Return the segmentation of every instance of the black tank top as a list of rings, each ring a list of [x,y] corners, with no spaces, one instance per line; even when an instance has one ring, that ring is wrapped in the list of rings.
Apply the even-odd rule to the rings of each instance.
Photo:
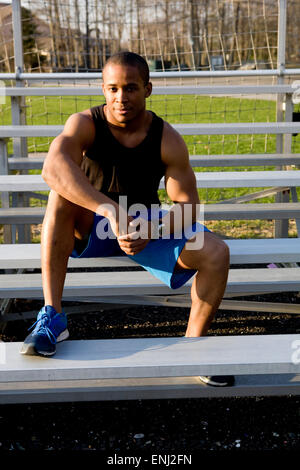
[[[144,204],[147,208],[153,204],[160,204],[157,192],[159,185],[161,179],[165,173],[165,166],[161,159],[161,143],[163,128],[163,120],[152,112],[152,121],[146,137],[139,145],[133,148],[129,148],[122,145],[113,135],[110,130],[103,111],[103,105],[91,108],[91,112],[95,126],[96,132],[95,139],[91,147],[86,152],[85,157],[82,163],[82,168],[92,184],[100,191],[115,201],[119,203],[119,196],[127,196],[127,206],[137,203]]]

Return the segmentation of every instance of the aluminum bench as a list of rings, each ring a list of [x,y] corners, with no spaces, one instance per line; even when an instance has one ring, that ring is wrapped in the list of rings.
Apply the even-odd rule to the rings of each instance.
[[[300,238],[276,239],[240,239],[224,240],[230,250],[230,261],[231,265],[238,264],[276,263],[291,262],[300,262]],[[37,269],[41,268],[40,243],[33,243],[31,244],[0,244],[0,269]],[[135,262],[126,256],[117,256],[105,258],[69,258],[68,268],[87,267],[115,267],[136,266]]]
[[[300,154],[242,154],[238,155],[190,155],[190,162],[192,167],[215,167],[254,166],[271,166],[296,165],[300,165]],[[25,158],[9,156],[8,161],[8,170],[19,170],[42,169],[45,157],[35,156],[29,156]]]
[[[199,338],[139,338],[104,340],[69,340],[57,345],[57,354],[51,358],[32,356],[23,356],[18,353],[22,343],[0,343],[1,362],[0,367],[0,403],[22,403],[141,399],[223,397],[282,395],[299,395],[300,387],[300,367],[299,363],[300,335],[277,335],[210,336]],[[236,378],[236,384],[232,387],[221,388],[202,385],[197,375],[214,375],[233,374]]]
[[[242,135],[255,134],[291,134],[300,132],[300,122],[265,122],[263,123],[220,123],[208,124],[204,123],[188,124],[171,124],[180,134],[185,135],[232,135],[238,134]],[[0,127],[0,138],[31,137],[55,137],[63,131],[63,125],[4,125]]]
[[[66,276],[63,298],[71,300],[76,298],[102,296],[115,296],[116,301],[118,296],[138,296],[142,299],[143,295],[175,295],[190,292],[191,281],[181,288],[173,290],[159,281],[146,271],[129,271],[123,272],[112,271],[108,272],[69,272]],[[230,269],[226,292],[228,294],[247,294],[277,292],[290,292],[299,291],[300,283],[300,267],[272,269],[267,268],[239,269]],[[1,274],[0,298],[43,298],[41,273],[23,273],[21,274]]]
[[[267,219],[271,220],[292,219],[300,219],[300,203],[294,203],[284,203],[230,204],[205,204],[204,208],[205,220],[240,220]],[[42,223],[45,213],[45,207],[15,207],[0,209],[0,224],[38,224]]]
[[[291,187],[295,187],[300,186],[300,171],[296,170],[275,170],[273,171],[231,171],[221,172],[217,171],[209,172],[199,172],[195,173],[197,185],[198,189],[203,188],[229,188],[252,187],[268,187],[272,186]],[[0,175],[0,191],[7,192],[49,191],[49,187],[43,179],[41,175]],[[164,190],[164,181],[162,178],[159,188]]]

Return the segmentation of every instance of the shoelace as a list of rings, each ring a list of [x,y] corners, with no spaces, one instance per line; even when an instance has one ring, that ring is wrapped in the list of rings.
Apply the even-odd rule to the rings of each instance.
[[[51,343],[54,344],[56,343],[56,338],[52,331],[51,330],[48,325],[49,321],[49,317],[47,314],[43,314],[28,330],[29,331],[35,327],[37,325],[36,332],[33,332],[33,334],[42,333],[46,334]]]

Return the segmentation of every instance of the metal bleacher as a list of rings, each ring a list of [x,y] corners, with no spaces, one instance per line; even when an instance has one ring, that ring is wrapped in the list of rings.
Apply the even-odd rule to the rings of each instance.
[[[0,364],[0,403],[42,401],[147,398],[197,396],[227,396],[299,394],[300,387],[299,362],[291,360],[299,335],[288,335],[190,338],[146,338],[121,340],[67,341],[59,346],[55,359],[19,356],[20,343],[0,344],[4,349],[7,359]],[[268,188],[254,196],[212,204],[206,204],[204,208],[205,220],[242,220],[259,219],[282,220],[295,219],[299,234],[300,208],[296,190],[300,186],[299,155],[286,152],[273,154],[190,156],[191,165],[203,171],[195,171],[197,188]],[[270,239],[224,239],[230,249],[231,265],[225,298],[260,293],[298,291],[300,286],[300,238],[281,237]],[[174,292],[146,272],[129,269],[136,264],[125,257],[70,260],[68,267],[98,268],[127,266],[126,276],[117,269],[106,272],[67,272],[63,299],[110,301],[130,304],[143,303],[177,305],[188,305],[188,294],[191,283]],[[42,168],[43,158],[21,158],[17,156],[8,157],[6,143],[8,138],[40,136],[55,137],[61,132],[62,126],[36,126],[15,125],[0,127],[0,189],[2,200],[0,223],[6,226],[41,223],[44,215],[44,207],[11,207],[9,194],[18,193],[30,194],[50,190],[40,175],[11,174],[16,171]],[[41,275],[31,270],[40,268],[40,245],[31,243],[15,243],[7,236],[4,244],[0,245],[0,298],[43,298]],[[183,135],[266,134],[289,135],[300,132],[300,123],[286,122],[268,123],[180,124],[173,126]],[[269,87],[157,87],[153,93],[196,94],[233,93],[286,93],[289,97],[293,90],[287,85]],[[238,377],[236,386],[221,391],[199,385],[196,375],[211,374],[234,374]],[[75,94],[74,88],[29,88],[8,89],[9,96]],[[282,193],[289,194],[283,202],[267,203],[253,203],[253,198]],[[100,95],[99,88],[76,88],[76,94]],[[250,166],[274,166],[274,170],[249,171]],[[282,263],[283,267],[274,270],[260,265],[270,263]],[[231,171],[206,171],[212,167],[230,167]],[[165,188],[162,180],[159,188]]]

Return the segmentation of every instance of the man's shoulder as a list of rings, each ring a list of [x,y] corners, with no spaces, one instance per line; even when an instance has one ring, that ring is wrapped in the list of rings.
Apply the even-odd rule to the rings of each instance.
[[[61,136],[66,138],[70,138],[77,142],[80,142],[83,147],[85,148],[89,147],[92,143],[94,139],[95,131],[93,120],[88,110],[84,110],[70,115],[67,120],[64,126]]]
[[[90,110],[85,110],[83,111],[77,112],[70,115],[67,120],[65,124],[64,132],[69,131],[76,130],[76,131],[83,126],[85,130],[87,128],[94,128],[92,116]]]
[[[93,123],[93,121],[92,114],[90,109],[87,109],[73,114],[69,117],[73,117],[72,116],[79,121],[83,122],[88,123],[88,122]]]
[[[161,151],[162,157],[163,162],[167,165],[174,165],[181,164],[188,159],[188,152],[186,144],[183,138],[179,132],[168,122],[164,120],[164,125],[163,130]]]
[[[170,142],[172,143],[182,141],[182,138],[179,132],[167,121],[163,120],[163,139],[167,142],[171,141]]]

